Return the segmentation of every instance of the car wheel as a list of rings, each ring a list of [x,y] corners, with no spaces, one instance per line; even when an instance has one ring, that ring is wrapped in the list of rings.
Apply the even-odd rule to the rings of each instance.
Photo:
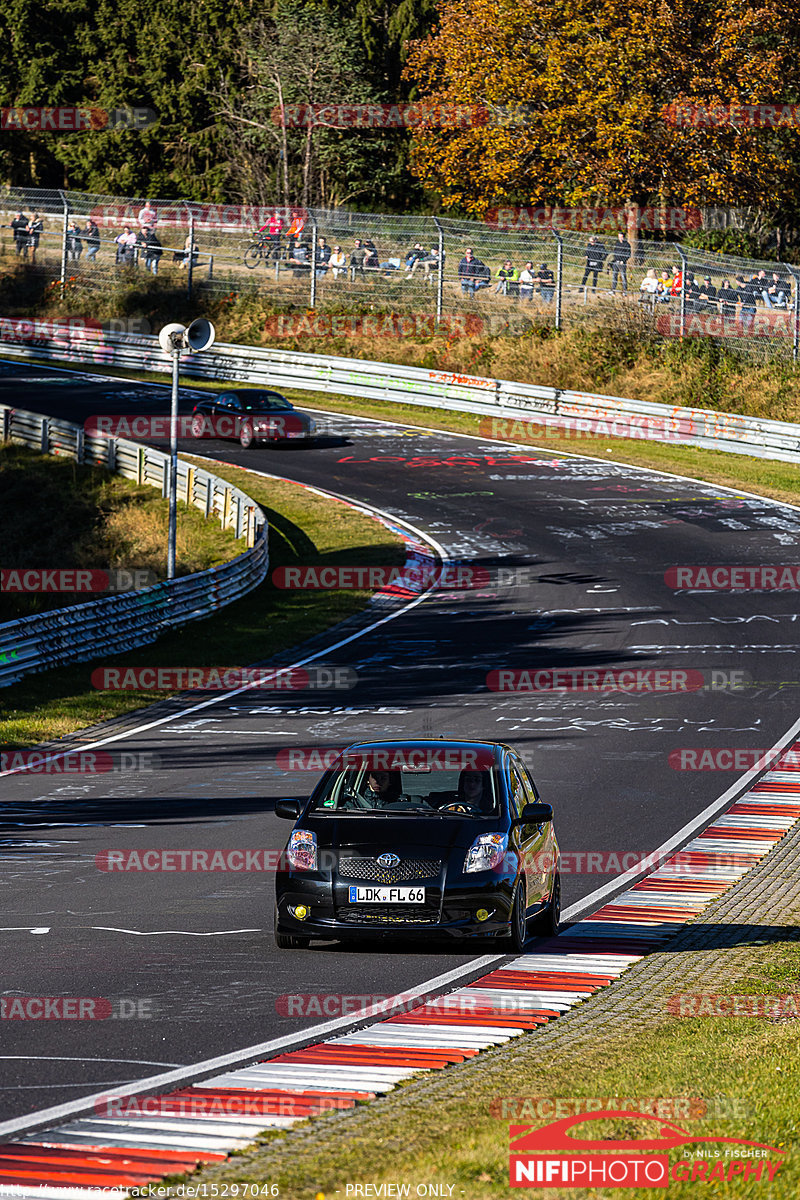
[[[275,932],[275,943],[279,949],[304,949],[308,947],[310,942],[310,938],[284,934]]]
[[[525,881],[521,879],[518,884],[515,894],[509,924],[509,930],[505,940],[508,950],[512,952],[520,952],[524,949],[527,938],[526,895]]]
[[[201,414],[197,414],[193,416],[191,426],[191,433],[194,438],[202,438],[205,433],[206,424],[205,417]]]
[[[246,449],[252,445],[254,440],[254,434],[252,425],[248,422],[244,422],[241,427],[239,440],[242,447]]]
[[[561,903],[561,873],[557,871],[554,878],[550,904],[545,912],[536,918],[532,931],[537,936],[555,936],[559,930]]]

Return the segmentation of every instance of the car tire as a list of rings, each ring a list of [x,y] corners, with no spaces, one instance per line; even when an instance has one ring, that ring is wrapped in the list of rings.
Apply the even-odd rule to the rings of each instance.
[[[310,938],[297,935],[287,934],[279,932],[276,913],[274,935],[276,946],[280,949],[304,949],[308,947],[310,943]]]
[[[205,417],[201,414],[197,414],[193,416],[191,426],[191,433],[193,437],[197,439],[201,438],[205,435],[206,423]]]
[[[241,447],[247,449],[253,445],[254,440],[254,431],[251,423],[246,421],[241,426],[239,439]]]
[[[509,929],[504,941],[509,952],[519,953],[523,951],[527,940],[526,895],[526,888],[524,879],[520,879],[514,897],[509,923]]]
[[[535,936],[542,937],[555,936],[558,932],[560,922],[561,900],[561,879],[560,872],[556,871],[553,883],[550,903],[545,911],[537,917],[533,925],[532,932]]]

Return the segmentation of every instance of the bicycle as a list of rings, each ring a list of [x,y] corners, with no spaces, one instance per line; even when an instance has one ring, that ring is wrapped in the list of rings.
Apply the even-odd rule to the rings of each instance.
[[[255,269],[262,260],[266,268],[271,260],[276,261],[280,258],[280,245],[279,236],[272,235],[258,231],[254,231],[249,242],[244,251],[243,258],[244,265],[250,269]]]

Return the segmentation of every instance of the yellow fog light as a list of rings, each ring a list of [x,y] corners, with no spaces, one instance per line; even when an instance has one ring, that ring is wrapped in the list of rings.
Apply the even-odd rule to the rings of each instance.
[[[299,920],[305,920],[309,914],[309,910],[307,906],[303,905],[299,905],[290,909],[293,916]]]
[[[482,922],[488,919],[490,915],[489,911],[484,908],[480,908],[476,913],[476,917],[478,921]]]

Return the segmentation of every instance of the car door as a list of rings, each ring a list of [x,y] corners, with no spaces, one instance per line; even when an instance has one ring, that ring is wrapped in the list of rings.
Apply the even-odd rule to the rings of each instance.
[[[528,906],[534,907],[542,904],[549,893],[550,863],[548,859],[549,823],[525,823],[520,826],[520,848],[523,858],[527,886]],[[528,804],[538,803],[539,799],[535,787],[522,761],[512,755],[510,762],[511,775],[514,782],[515,804],[519,804],[519,812]]]

